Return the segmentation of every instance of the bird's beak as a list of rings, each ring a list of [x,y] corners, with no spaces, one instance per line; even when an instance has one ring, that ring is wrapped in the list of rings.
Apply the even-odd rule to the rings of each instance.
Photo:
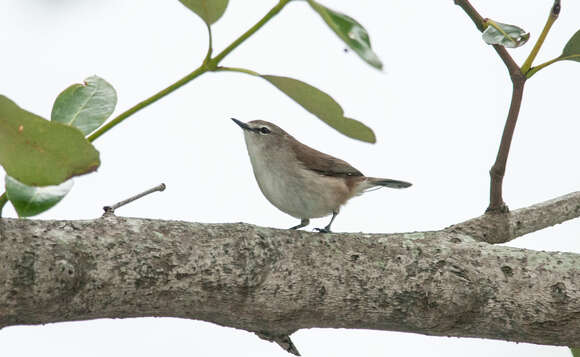
[[[243,129],[246,130],[251,130],[251,128],[245,123],[234,118],[231,118],[233,121]]]

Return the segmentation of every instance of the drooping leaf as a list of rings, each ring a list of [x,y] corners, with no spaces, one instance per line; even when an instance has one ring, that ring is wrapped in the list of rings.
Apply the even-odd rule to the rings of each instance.
[[[7,174],[27,185],[36,186],[58,185],[74,176],[85,174],[96,170],[100,164],[99,154],[78,129],[59,123],[48,121],[19,107],[7,97],[0,95],[0,163],[4,168]]]
[[[5,183],[7,196],[20,217],[30,217],[41,213],[49,209],[58,203],[71,190],[73,183],[72,179],[66,181],[58,185],[39,187],[26,185],[7,175],[6,176]]]
[[[372,66],[378,69],[382,69],[382,62],[372,50],[368,33],[365,28],[352,18],[346,15],[328,8],[312,0],[307,0],[310,5],[322,18],[333,31],[355,52],[365,61]]]
[[[373,132],[370,128],[358,121],[344,116],[344,112],[340,105],[331,97],[327,94],[308,84],[298,80],[286,77],[269,75],[262,75],[260,76],[275,86],[307,110],[332,127],[342,133],[352,138],[372,143],[376,142],[376,138]]]
[[[509,48],[514,48],[522,46],[528,41],[530,34],[524,30],[516,26],[497,22],[493,22],[492,26],[491,20],[486,29],[482,35],[483,40],[488,44],[493,45],[497,44]],[[497,25],[498,29],[493,26],[493,25]]]
[[[97,76],[92,76],[84,80],[84,84],[73,84],[59,94],[52,108],[51,120],[75,127],[82,131],[85,135],[89,134],[101,125],[113,112],[117,102],[117,96],[114,88],[107,82],[103,79]]]
[[[562,55],[560,56],[562,60],[571,60],[580,62],[580,30],[574,34],[564,47]]]
[[[179,0],[181,3],[199,16],[209,25],[211,25],[217,21],[224,13],[228,5],[229,0]]]

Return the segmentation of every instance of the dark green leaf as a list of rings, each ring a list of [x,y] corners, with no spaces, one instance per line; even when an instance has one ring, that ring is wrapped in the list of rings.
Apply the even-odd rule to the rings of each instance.
[[[30,217],[41,213],[56,205],[70,190],[73,184],[73,180],[67,180],[59,185],[53,186],[38,187],[26,185],[7,175],[5,181],[6,187],[6,191],[8,198],[16,210],[20,217]]]
[[[572,37],[565,46],[561,58],[563,60],[571,60],[580,62],[580,29]]]
[[[180,0],[181,3],[194,12],[199,16],[209,25],[214,23],[222,16],[226,9],[228,4],[228,0]]]
[[[372,130],[360,122],[350,118],[344,117],[344,111],[336,101],[327,94],[308,84],[298,80],[286,77],[267,75],[260,76],[268,81],[294,100],[308,111],[313,114],[338,131],[350,137],[360,140],[373,143],[377,141]]]
[[[354,51],[365,61],[372,66],[378,69],[382,69],[382,62],[374,52],[371,47],[369,36],[365,28],[352,18],[344,14],[337,12],[317,3],[313,0],[308,0],[310,5],[322,18],[333,31]]]
[[[501,29],[501,31],[497,29],[490,23],[482,35],[484,41],[488,44],[493,45],[497,44],[509,48],[514,48],[522,46],[528,41],[530,34],[524,30],[516,26],[497,22],[492,22]]]
[[[571,352],[573,357],[580,357],[580,348],[570,348]]]
[[[97,76],[93,76],[86,79],[83,84],[73,84],[62,92],[56,99],[52,109],[51,120],[75,127],[82,131],[86,136],[97,128],[113,113],[117,100],[117,96],[113,87],[103,79]]]
[[[0,96],[0,163],[8,174],[24,184],[35,186],[57,185],[74,176],[88,173],[97,169],[100,164],[99,154],[78,129],[62,124],[48,121],[19,107],[13,102],[4,96]]]

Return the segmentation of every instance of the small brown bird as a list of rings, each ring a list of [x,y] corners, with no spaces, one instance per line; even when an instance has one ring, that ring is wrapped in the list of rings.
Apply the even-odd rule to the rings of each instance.
[[[282,211],[294,217],[301,219],[301,223],[289,229],[297,229],[309,225],[309,219],[333,215],[327,227],[315,229],[325,233],[331,232],[331,226],[341,206],[353,197],[359,195],[374,187],[407,188],[411,183],[391,179],[367,177],[346,162],[318,151],[303,144],[277,126],[267,121],[256,120],[245,123],[233,118],[231,119],[244,130],[244,137],[256,180],[264,196],[275,206]]]

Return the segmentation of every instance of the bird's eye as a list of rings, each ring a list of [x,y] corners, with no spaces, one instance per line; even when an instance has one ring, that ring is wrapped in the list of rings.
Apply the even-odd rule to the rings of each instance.
[[[262,127],[258,130],[263,134],[267,134],[271,133],[271,130],[268,128],[266,127]]]

